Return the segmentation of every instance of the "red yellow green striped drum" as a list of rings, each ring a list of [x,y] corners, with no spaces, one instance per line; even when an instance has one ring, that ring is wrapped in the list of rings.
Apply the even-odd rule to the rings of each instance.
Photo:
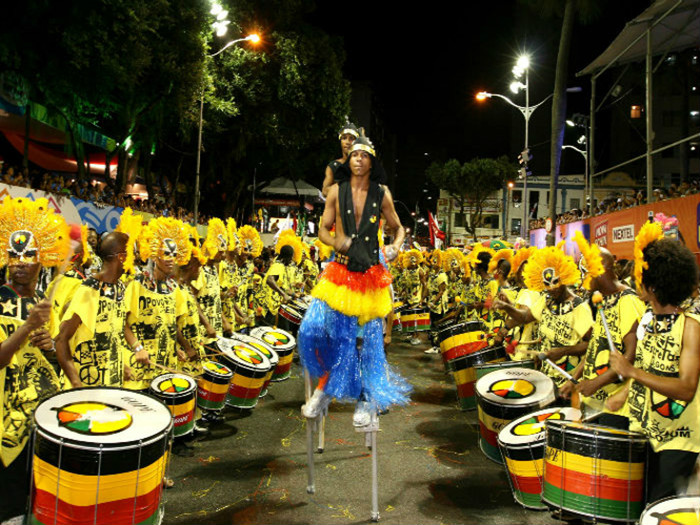
[[[222,364],[212,361],[206,361],[202,364],[203,376],[198,380],[197,399],[197,406],[205,410],[219,410],[224,408],[227,393],[233,373],[229,368]]]
[[[695,495],[693,496],[684,496],[670,497],[662,499],[653,503],[646,508],[639,519],[639,525],[700,525],[700,496]]]
[[[498,445],[498,433],[512,421],[532,412],[552,404],[555,400],[555,393],[553,381],[544,374],[534,370],[522,368],[511,368],[493,372],[484,376],[476,382],[476,388],[480,434],[480,448],[488,458],[498,463],[503,463]]]
[[[276,351],[271,346],[256,338],[239,333],[234,333],[231,339],[239,340],[252,346],[264,355],[270,360],[271,367],[266,377],[259,397],[265,397],[268,392],[268,388],[272,378],[272,376],[279,362],[279,357]]]
[[[395,301],[393,304],[393,311],[394,315],[393,320],[392,330],[397,331],[401,331],[401,314],[405,307],[404,303],[401,301]]]
[[[448,371],[452,369],[453,361],[458,358],[486,348],[488,345],[483,325],[480,321],[472,321],[449,325],[439,331],[437,337],[440,348],[443,361]]]
[[[474,390],[474,386],[476,382],[476,366],[493,361],[497,361],[506,359],[506,352],[504,346],[494,346],[456,358],[452,362],[452,371],[457,388],[457,394],[460,407],[463,410],[472,410],[476,408],[476,400]]]
[[[280,329],[271,327],[256,327],[251,331],[250,336],[261,340],[275,350],[279,357],[279,361],[273,373],[272,378],[272,382],[283,381],[289,378],[291,374],[291,365],[293,358],[293,352],[296,346],[296,340],[290,333]]]
[[[401,322],[402,332],[406,333],[410,333],[428,331],[431,329],[430,313],[427,307],[413,307],[404,309],[401,314]]]
[[[541,502],[544,465],[545,439],[545,422],[549,420],[561,420],[572,421],[581,419],[581,411],[571,407],[550,407],[523,416],[510,423],[498,433],[498,442],[501,453],[504,460],[514,498],[518,503],[527,508],[534,509],[544,509],[548,507]]]
[[[174,427],[174,436],[177,437],[187,435],[193,431],[195,422],[195,405],[197,390],[197,384],[194,379],[188,376],[180,374],[165,374],[155,378],[150,385],[150,392],[167,406],[172,414]]]
[[[476,379],[478,380],[485,375],[491,372],[509,368],[520,368],[535,369],[535,364],[534,360],[510,361],[511,360],[494,362],[477,365],[475,366],[476,374]]]
[[[636,522],[644,507],[644,477],[647,453],[647,438],[641,434],[595,425],[572,422],[546,421],[546,444],[542,500],[550,507],[596,520]]]
[[[32,495],[28,523],[48,525],[90,525],[135,524],[154,525],[160,523],[163,517],[161,498],[173,422],[172,414],[162,403],[148,395],[116,388],[81,388],[59,393],[42,402],[35,411],[35,439],[33,453]]]
[[[271,365],[269,359],[254,347],[246,343],[232,339],[220,338],[218,344],[220,349],[223,354],[220,358],[223,363],[233,371],[233,375],[226,399],[226,404],[233,407],[248,409],[256,406],[266,378],[271,370]]]

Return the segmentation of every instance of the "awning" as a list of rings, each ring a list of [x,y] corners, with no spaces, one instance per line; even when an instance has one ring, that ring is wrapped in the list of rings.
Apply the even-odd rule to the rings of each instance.
[[[292,195],[320,196],[320,190],[304,181],[293,181],[287,178],[280,177],[271,181],[268,185],[261,189],[261,193]]]
[[[604,52],[577,74],[577,76],[592,75],[609,66],[616,66],[632,62],[644,60],[646,55],[646,39],[643,35],[652,24],[652,54],[668,53],[698,46],[700,42],[700,0],[658,0],[627,24],[622,31]]]

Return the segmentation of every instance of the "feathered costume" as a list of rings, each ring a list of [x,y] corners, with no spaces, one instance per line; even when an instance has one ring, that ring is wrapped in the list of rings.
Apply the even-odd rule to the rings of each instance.
[[[376,180],[374,150],[370,142],[362,137],[354,143],[351,152],[358,149],[369,152],[373,160],[368,193],[359,228],[356,225],[349,177],[341,178],[338,187],[338,198],[343,230],[353,241],[346,255],[336,254],[336,259],[328,264],[311,293],[314,298],[300,326],[297,342],[302,363],[311,376],[320,377],[328,374],[328,380],[324,388],[325,394],[343,401],[357,400],[362,397],[376,408],[383,409],[393,404],[406,404],[410,387],[387,363],[383,343],[383,319],[392,309],[390,286],[392,279],[386,268],[380,263],[378,233],[384,190]],[[347,164],[340,167],[348,169]]]

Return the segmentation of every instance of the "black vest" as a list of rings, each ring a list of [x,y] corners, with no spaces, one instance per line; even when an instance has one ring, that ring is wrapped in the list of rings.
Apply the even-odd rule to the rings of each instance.
[[[352,239],[352,243],[347,253],[348,261],[347,266],[349,271],[362,272],[379,263],[379,246],[378,233],[381,216],[381,211],[384,194],[384,188],[377,183],[370,181],[366,202],[361,217],[359,231],[356,227],[355,216],[350,181],[344,181],[339,184],[338,194],[339,198],[339,207],[344,233]]]

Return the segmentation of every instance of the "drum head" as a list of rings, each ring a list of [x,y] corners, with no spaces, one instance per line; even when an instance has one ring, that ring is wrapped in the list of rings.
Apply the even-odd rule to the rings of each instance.
[[[280,329],[271,327],[257,327],[252,330],[250,335],[263,341],[277,351],[288,351],[293,350],[296,345],[296,340],[290,333]]]
[[[538,371],[522,368],[511,368],[492,372],[479,379],[476,385],[476,390],[479,397],[494,404],[504,406],[534,405],[543,406],[554,401],[555,396],[553,382],[549,377]]]
[[[58,393],[39,404],[34,415],[37,431],[49,439],[55,440],[60,439],[77,444],[103,445],[107,446],[126,445],[141,441],[147,442],[152,439],[159,438],[171,429],[172,421],[170,410],[159,401],[147,395],[124,389],[102,387],[100,388],[80,388]]]
[[[276,366],[279,360],[279,357],[277,353],[272,347],[261,340],[244,334],[234,333],[231,338],[249,345],[253,347],[265,355],[270,361],[272,367]]]
[[[648,506],[642,514],[638,525],[695,525],[700,523],[700,496],[680,496],[666,498],[659,500]]]
[[[269,359],[254,347],[244,342],[231,339],[219,338],[219,347],[229,360],[238,367],[241,367],[260,372],[265,372],[271,368],[271,364]]]
[[[536,411],[521,417],[513,421],[501,430],[498,436],[499,442],[505,446],[519,446],[544,441],[545,437],[545,422],[551,420],[560,420],[573,421],[581,419],[581,410],[570,407],[552,407]]]
[[[160,398],[169,397],[184,396],[189,394],[194,391],[197,387],[195,380],[188,376],[170,373],[159,376],[154,379],[151,384],[150,390],[155,393]]]
[[[216,376],[225,377],[232,377],[232,371],[226,366],[220,363],[212,361],[205,361],[202,366],[204,370]]]

